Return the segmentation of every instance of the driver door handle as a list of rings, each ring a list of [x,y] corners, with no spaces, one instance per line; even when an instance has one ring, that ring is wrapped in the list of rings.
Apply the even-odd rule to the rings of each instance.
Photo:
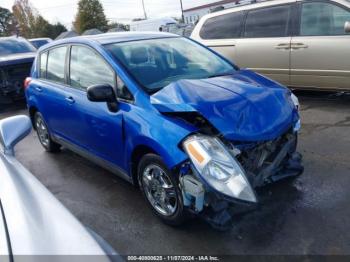
[[[277,45],[276,44],[275,49],[289,50],[290,48],[290,43],[281,43]]]
[[[303,49],[308,48],[308,47],[309,46],[303,43],[292,43],[291,46],[292,49],[298,49],[305,48]]]

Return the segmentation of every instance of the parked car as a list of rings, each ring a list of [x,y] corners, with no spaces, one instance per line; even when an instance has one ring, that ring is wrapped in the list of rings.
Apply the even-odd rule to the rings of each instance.
[[[98,255],[98,261],[103,261],[120,260],[113,248],[99,236],[92,231],[85,228],[52,194],[24,167],[16,160],[14,148],[18,142],[30,133],[31,129],[31,120],[26,116],[19,115],[0,120],[0,139],[1,143],[0,158],[0,214],[0,255],[4,261],[16,261],[13,256],[26,255]]]
[[[19,37],[0,37],[0,103],[10,103],[14,100],[24,99],[23,85],[25,78],[30,75],[31,68],[35,55],[36,50],[26,39]]]
[[[34,47],[38,49],[42,46],[53,41],[52,40],[51,38],[35,38],[33,39],[29,39],[29,41]]]
[[[229,208],[255,204],[258,200],[254,188],[290,176],[296,176],[302,172],[300,155],[296,152],[297,134],[300,124],[297,99],[288,89],[249,70],[242,70],[219,55],[189,39],[167,33],[144,33],[122,32],[61,40],[50,44],[40,51],[34,63],[31,78],[27,80],[26,95],[30,116],[41,143],[48,152],[55,152],[64,146],[86,157],[117,174],[141,188],[148,203],[155,213],[168,224],[179,224],[189,212],[200,215],[217,227],[225,227],[230,223]]]
[[[326,90],[350,90],[350,48],[350,0],[314,1],[277,0],[239,6],[204,16],[197,25],[192,33],[191,37],[205,45],[212,48],[240,66],[259,72],[285,85],[295,88]]]

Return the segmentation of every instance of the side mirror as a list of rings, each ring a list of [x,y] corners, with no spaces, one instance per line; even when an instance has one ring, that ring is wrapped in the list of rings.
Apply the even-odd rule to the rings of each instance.
[[[94,85],[87,88],[87,96],[90,101],[95,102],[107,102],[108,107],[110,111],[115,112],[118,110],[118,103],[113,87],[107,84],[104,84],[100,85]]]
[[[5,154],[14,155],[14,148],[16,144],[29,134],[32,128],[31,120],[27,116],[23,115],[19,115],[0,120],[0,141],[3,148]]]
[[[344,28],[345,32],[346,33],[350,33],[350,21],[346,21],[348,22],[345,22]]]

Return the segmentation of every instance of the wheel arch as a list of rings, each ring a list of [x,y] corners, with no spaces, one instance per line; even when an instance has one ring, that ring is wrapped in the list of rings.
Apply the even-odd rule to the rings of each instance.
[[[37,111],[38,113],[38,110],[36,106],[30,106],[29,109],[29,116],[31,120],[33,128],[36,129],[34,122],[34,118]]]

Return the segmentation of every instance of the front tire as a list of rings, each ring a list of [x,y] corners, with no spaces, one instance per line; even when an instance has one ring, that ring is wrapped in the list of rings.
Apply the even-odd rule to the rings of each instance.
[[[34,124],[39,140],[41,144],[47,152],[59,152],[61,147],[62,146],[52,140],[47,126],[41,113],[40,112],[36,112],[34,118]]]
[[[138,167],[138,180],[140,187],[147,202],[155,214],[165,223],[171,225],[179,225],[183,223],[186,217],[185,211],[184,209],[182,195],[177,182],[173,175],[163,162],[160,156],[153,154],[146,154],[141,160]]]

